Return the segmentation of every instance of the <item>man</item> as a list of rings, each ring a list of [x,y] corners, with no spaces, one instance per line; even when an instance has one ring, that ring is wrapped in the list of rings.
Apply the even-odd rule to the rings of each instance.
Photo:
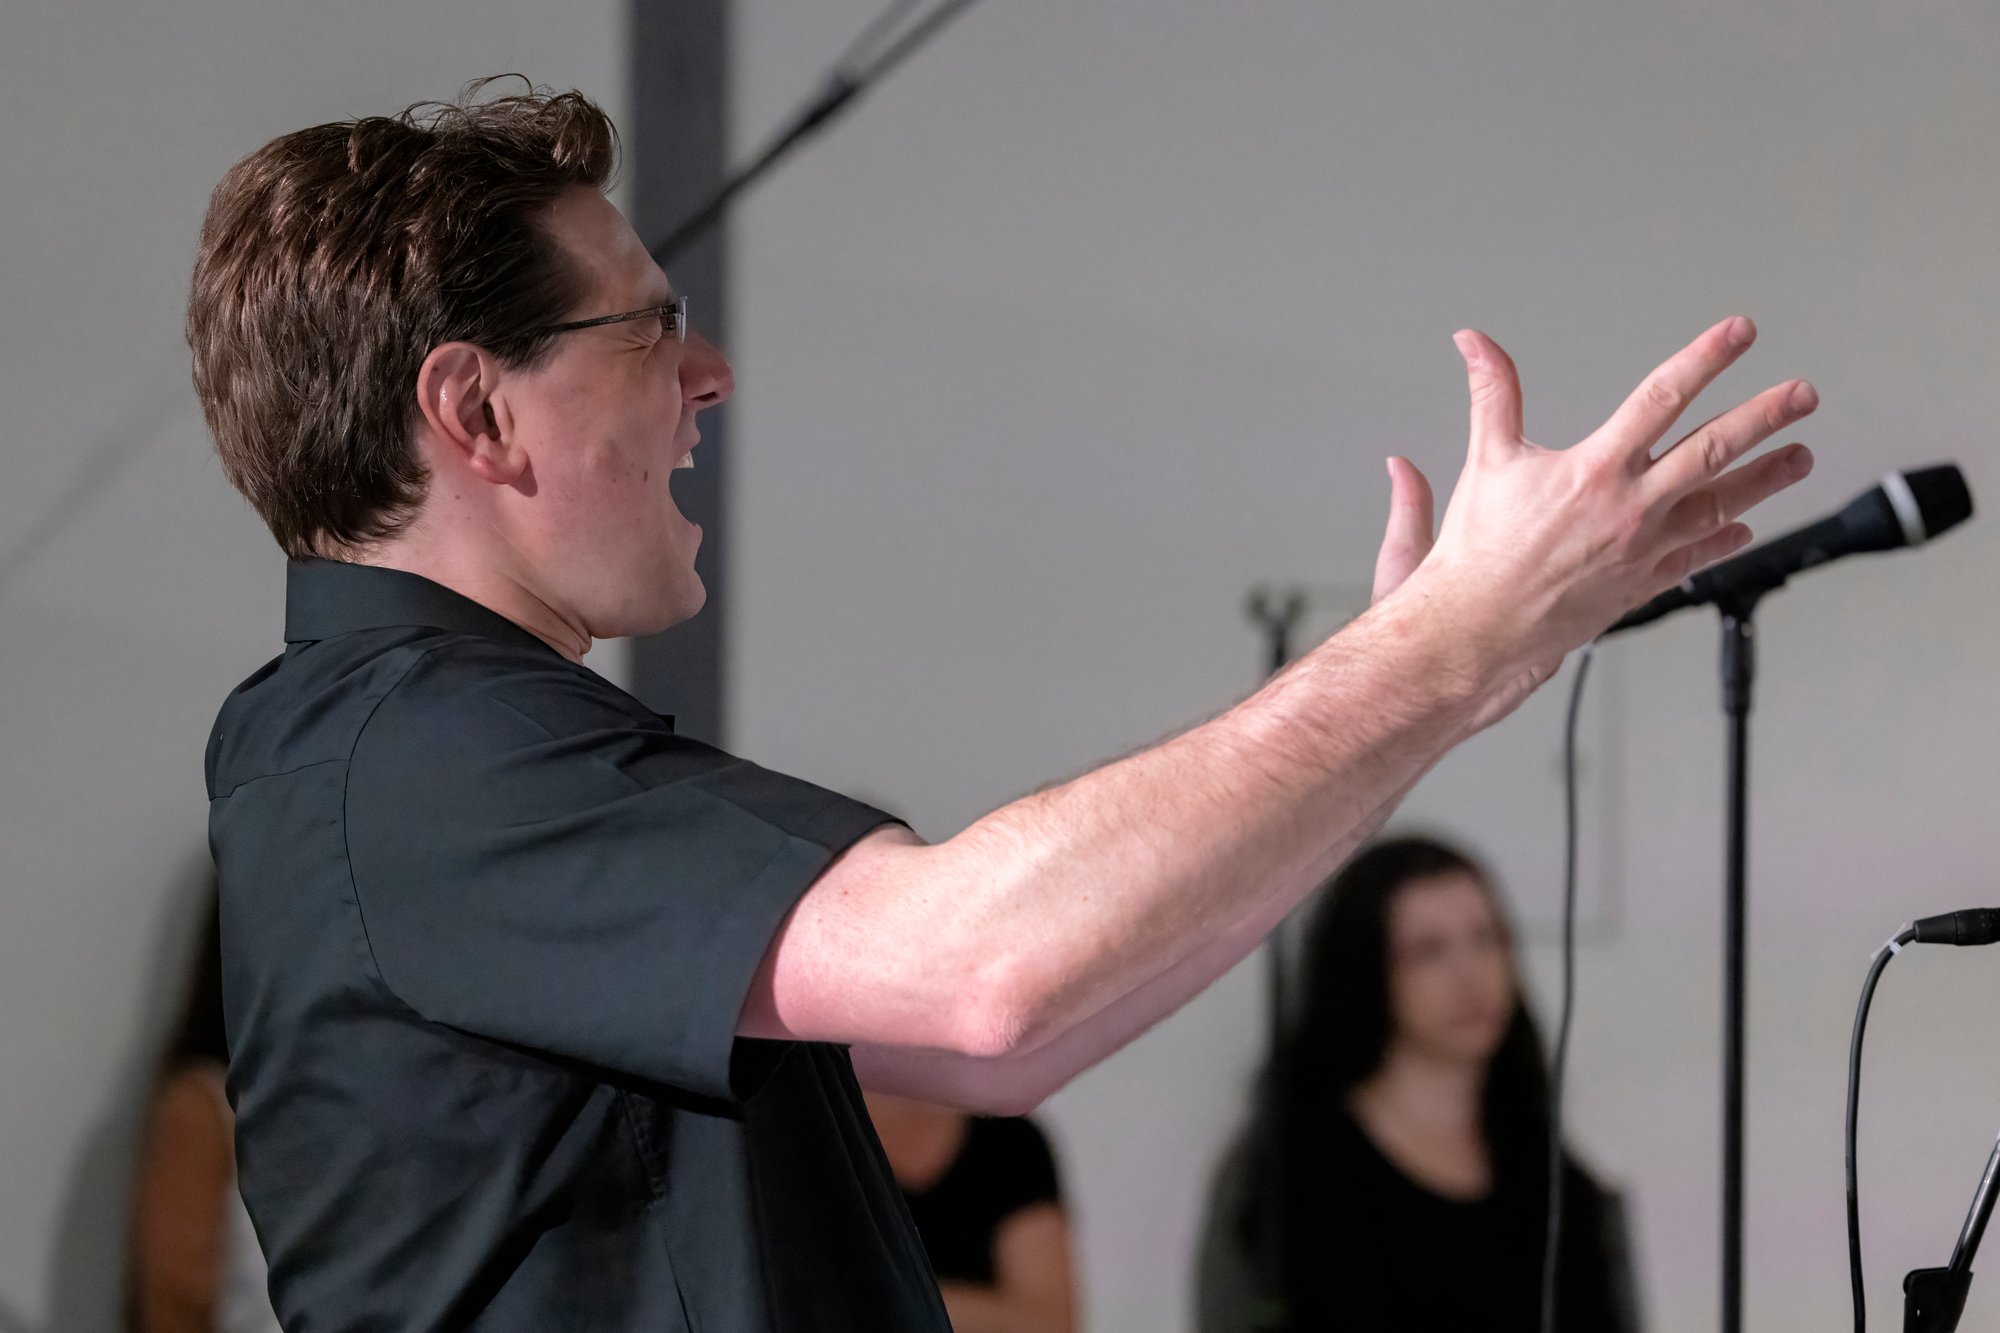
[[[1526,444],[1514,366],[1484,335],[1459,334],[1473,395],[1469,457],[1435,541],[1428,483],[1398,459],[1372,610],[1236,708],[1146,751],[1005,807],[934,847],[872,809],[695,744],[578,663],[593,639],[660,631],[700,609],[696,529],[673,508],[668,477],[693,461],[699,412],[727,400],[731,374],[603,192],[614,134],[597,108],[574,94],[523,96],[311,128],[274,141],[232,169],[211,200],[187,320],[197,387],[226,470],[290,555],[285,654],[242,684],[222,708],[207,756],[243,1189],[269,1259],[275,1306],[289,1329],[945,1330],[946,1316],[862,1106],[860,1086],[995,1112],[1020,1111],[1156,1022],[1246,954],[1447,749],[1505,714],[1616,615],[1749,540],[1739,515],[1809,470],[1801,446],[1735,462],[1817,404],[1804,382],[1778,384],[1653,456],[1680,412],[1755,336],[1747,319],[1724,320],[1659,368],[1592,437],[1563,452]]]

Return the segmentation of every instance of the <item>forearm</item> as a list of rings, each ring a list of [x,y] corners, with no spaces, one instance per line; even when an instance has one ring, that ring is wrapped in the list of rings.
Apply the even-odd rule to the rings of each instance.
[[[129,1292],[135,1326],[144,1333],[180,1333],[211,1328],[220,1290],[221,1240],[228,1194],[234,1188],[228,1124],[221,1111],[219,1072],[184,1068],[164,1081],[152,1104],[134,1188],[128,1255]]]
[[[966,975],[978,991],[1010,997],[1003,1051],[1017,1054],[1041,1048],[1135,991],[1146,995],[1123,1013],[1126,1040],[1245,954],[1379,823],[1392,802],[1472,727],[1484,685],[1448,645],[1435,642],[1414,605],[1391,603],[1299,662],[1244,705],[1163,745],[995,813],[937,851],[975,891],[956,919]]]
[[[869,1089],[924,1099],[986,1114],[1021,1115],[1031,1111],[1081,1073],[1128,1044],[1179,1009],[1249,955],[1319,881],[1274,885],[1237,923],[1175,965],[1038,1048],[1008,1058],[974,1059],[948,1053],[894,1048],[856,1047],[852,1053],[857,1076]],[[1350,831],[1346,846],[1336,850],[1340,858],[1378,831],[1407,793],[1407,786],[1385,801],[1363,823]]]
[[[939,847],[882,846],[815,886],[788,922],[765,978],[770,1013],[746,1008],[749,1033],[934,1049],[986,1057],[1019,1056],[1048,1044],[1142,986],[1150,992],[1126,1024],[1134,1032],[1186,997],[1196,976],[1212,975],[1244,953],[1373,827],[1388,804],[1475,725],[1481,704],[1491,696],[1493,670],[1440,624],[1420,588],[1407,588],[1285,671],[1241,706],[1150,749],[1003,808]],[[1188,975],[1149,987],[1201,953]]]

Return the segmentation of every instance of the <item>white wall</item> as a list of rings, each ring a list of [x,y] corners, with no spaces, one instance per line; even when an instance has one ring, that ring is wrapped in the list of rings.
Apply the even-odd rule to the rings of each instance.
[[[197,229],[208,192],[231,162],[277,134],[321,120],[394,111],[417,99],[451,97],[466,79],[516,68],[547,84],[582,87],[618,110],[624,84],[624,6],[609,0],[551,6],[523,0],[325,4],[200,0],[146,7],[112,0],[8,3],[0,48],[0,370],[6,410],[0,428],[0,808],[0,1327],[88,1333],[115,1327],[124,1188],[137,1095],[184,987],[190,906],[206,851],[201,749],[226,689],[281,647],[283,558],[214,465],[189,384],[180,320]]]
[[[1447,486],[1464,443],[1462,373],[1447,336],[1465,323],[1492,331],[1521,363],[1535,438],[1560,445],[1591,429],[1651,364],[1723,314],[1752,313],[1764,340],[1712,395],[1719,404],[1796,373],[1815,379],[1826,405],[1800,434],[1819,449],[1820,473],[1762,520],[1767,533],[1841,503],[1887,468],[1954,456],[1992,492],[2000,463],[1990,418],[2000,327],[1999,15],[1984,3],[1518,4],[1019,0],[983,6],[743,208],[736,239],[734,741],[756,758],[878,796],[939,837],[1036,783],[1075,771],[1227,702],[1255,680],[1258,647],[1240,607],[1252,582],[1365,580],[1385,498],[1380,458],[1407,451]],[[1763,612],[1765,686],[1757,719],[1749,1303],[1753,1328],[1834,1327],[1846,1315],[1839,1137],[1847,1023],[1868,952],[1909,915],[1990,899],[2000,707],[1990,519],[1923,553],[1854,564],[1803,580]],[[1694,615],[1608,649],[1601,679],[1615,705],[1593,829],[1624,830],[1593,878],[1624,881],[1616,933],[1586,950],[1574,1077],[1579,1140],[1635,1196],[1653,1328],[1714,1325],[1721,745],[1711,622]],[[1253,965],[1050,1105],[1079,1207],[1093,1328],[1118,1333],[1184,1328],[1186,1272],[1207,1164],[1229,1131],[1260,1041]],[[1943,1260],[2000,1114],[2000,966],[1991,955],[1917,952],[1892,968],[1878,1004],[1862,1153],[1875,1318],[1893,1327],[1901,1272]],[[747,149],[876,5],[745,0],[738,31],[739,133]],[[1470,822],[1526,782],[1518,755],[1554,753],[1547,710],[1413,803],[1435,821]],[[1531,922],[1552,912],[1553,817],[1513,830],[1499,860]],[[2000,1287],[1977,1286],[1965,1327],[2000,1327]],[[1535,950],[1537,993],[1553,994],[1551,958]]]

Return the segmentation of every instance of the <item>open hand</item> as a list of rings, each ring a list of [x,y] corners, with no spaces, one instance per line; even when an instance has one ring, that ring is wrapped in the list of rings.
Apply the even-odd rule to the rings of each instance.
[[[1755,446],[1817,408],[1817,393],[1803,380],[1786,381],[1703,423],[1657,456],[1653,449],[1700,392],[1753,343],[1756,329],[1738,316],[1711,328],[1647,377],[1603,426],[1569,450],[1546,450],[1523,438],[1521,385],[1513,362],[1494,341],[1470,329],[1455,336],[1469,373],[1472,431],[1467,460],[1436,538],[1431,537],[1431,487],[1407,460],[1391,459],[1391,515],[1375,573],[1376,600],[1407,586],[1421,588],[1498,670],[1497,680],[1545,679],[1569,650],[1590,639],[1626,611],[1749,543],[1751,531],[1737,520],[1750,508],[1809,474],[1813,456],[1796,443],[1734,467]]]

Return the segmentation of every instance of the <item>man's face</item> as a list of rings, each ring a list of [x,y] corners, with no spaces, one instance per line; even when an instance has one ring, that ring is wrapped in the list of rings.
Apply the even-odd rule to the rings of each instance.
[[[531,461],[535,522],[527,537],[537,549],[523,553],[544,580],[545,594],[598,639],[655,632],[693,616],[705,602],[705,590],[693,566],[702,531],[680,513],[668,487],[675,470],[692,465],[697,412],[725,401],[734,388],[729,365],[717,349],[690,331],[685,343],[663,333],[661,320],[647,319],[563,332],[544,364],[520,375],[508,400]],[[546,225],[582,278],[583,301],[564,320],[589,318],[666,304],[674,293],[624,216],[596,190],[577,188],[557,199]]]

